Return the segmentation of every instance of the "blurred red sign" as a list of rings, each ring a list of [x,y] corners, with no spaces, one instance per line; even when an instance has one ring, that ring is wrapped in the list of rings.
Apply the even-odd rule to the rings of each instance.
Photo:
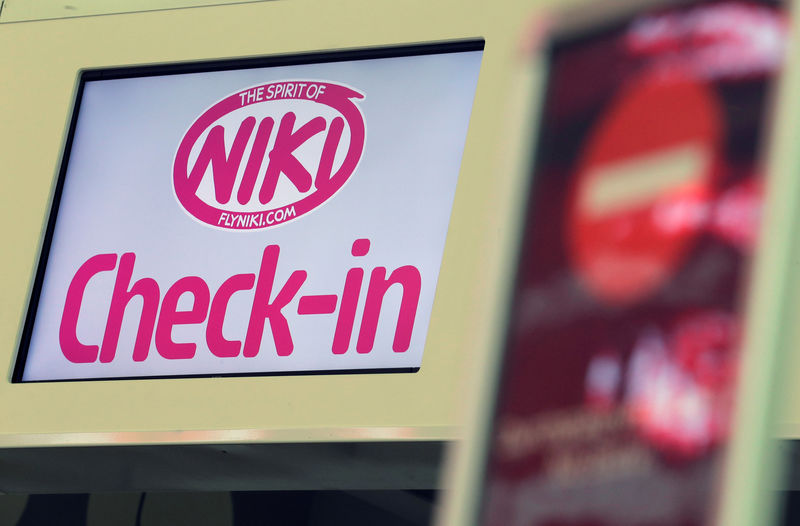
[[[785,14],[777,6],[715,1],[660,9],[563,37],[554,37],[548,49],[550,65],[524,229],[485,473],[482,507],[477,523],[484,526],[706,526],[713,521],[720,469],[729,432],[739,359],[742,293],[750,256],[755,245],[762,203],[761,158],[770,87],[785,44]]]
[[[572,202],[567,241],[574,264],[590,289],[604,300],[626,303],[640,299],[665,282],[680,263],[690,245],[704,225],[708,216],[722,127],[719,104],[713,91],[704,84],[682,74],[657,71],[634,79],[622,90],[593,130],[579,165]]]

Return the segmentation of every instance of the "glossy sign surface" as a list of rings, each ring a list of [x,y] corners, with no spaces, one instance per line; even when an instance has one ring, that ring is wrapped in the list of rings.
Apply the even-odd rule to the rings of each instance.
[[[136,377],[377,371],[415,371],[420,367],[482,52],[482,41],[449,45],[344,53],[193,66],[87,72],[82,79],[69,141],[15,374],[16,381]]]

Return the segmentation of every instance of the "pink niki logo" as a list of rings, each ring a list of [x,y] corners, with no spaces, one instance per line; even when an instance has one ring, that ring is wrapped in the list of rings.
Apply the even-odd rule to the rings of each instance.
[[[339,191],[357,168],[365,144],[365,125],[363,116],[354,99],[363,99],[363,94],[349,87],[329,82],[305,81],[280,81],[249,88],[226,97],[209,108],[192,124],[184,136],[176,153],[173,170],[173,186],[178,203],[194,218],[213,227],[238,230],[264,229],[295,219],[319,207]]]

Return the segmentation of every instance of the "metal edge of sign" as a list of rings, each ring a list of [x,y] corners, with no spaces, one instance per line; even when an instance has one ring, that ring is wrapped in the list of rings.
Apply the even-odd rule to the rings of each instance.
[[[40,433],[22,433],[0,434],[0,448],[49,447],[164,445],[243,443],[289,443],[332,442],[383,442],[396,441],[403,442],[452,440],[460,436],[460,428],[452,426],[396,427],[365,427],[261,429],[147,431]]]

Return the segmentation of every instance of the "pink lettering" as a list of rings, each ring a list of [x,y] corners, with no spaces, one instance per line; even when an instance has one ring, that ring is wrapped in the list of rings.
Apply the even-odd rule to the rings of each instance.
[[[333,83],[275,82],[249,88],[223,98],[199,116],[186,131],[175,155],[172,180],[176,198],[187,213],[204,223],[219,228],[240,230],[267,229],[282,221],[258,221],[250,218],[235,219],[243,214],[242,205],[246,205],[247,211],[264,217],[290,207],[295,211],[292,217],[300,217],[315,210],[338,193],[357,169],[364,149],[366,128],[363,115],[357,103],[365,95],[349,87]],[[198,191],[206,177],[212,178],[213,194]],[[272,205],[279,186],[282,202]]]
[[[172,338],[172,328],[176,325],[198,324],[205,320],[209,305],[210,293],[207,284],[200,278],[195,276],[183,277],[175,282],[166,293],[163,300],[155,335],[155,343],[159,354],[168,359],[189,359],[195,356],[196,348],[196,343],[175,343]],[[188,311],[177,311],[178,299],[185,293],[191,293],[194,298],[192,306]]]
[[[259,194],[260,203],[265,204],[271,201],[275,192],[280,174],[284,173],[300,192],[306,192],[312,188],[312,176],[294,155],[294,151],[311,137],[325,129],[327,123],[323,117],[316,117],[301,127],[297,131],[293,131],[296,118],[294,112],[288,112],[282,117],[273,148],[269,154],[270,161],[267,168],[264,181]]]
[[[73,363],[87,363],[94,362],[97,358],[99,346],[82,344],[77,337],[77,324],[84,292],[89,280],[100,272],[111,271],[116,267],[117,254],[101,254],[92,257],[79,268],[68,288],[62,319],[59,331],[59,342],[64,356]]]
[[[196,192],[209,165],[211,165],[216,199],[221,204],[229,203],[236,178],[246,146],[249,140],[256,121],[255,117],[247,117],[242,122],[236,135],[229,156],[226,152],[224,137],[224,128],[219,125],[213,127],[208,134],[197,159],[189,175],[188,182],[192,191]]]
[[[349,348],[364,273],[363,268],[352,268],[347,273],[332,346],[332,353],[337,354],[344,354]],[[367,255],[370,245],[369,239],[358,239],[352,244],[351,254],[356,257]]]
[[[316,189],[321,189],[330,183],[335,155],[339,145],[344,127],[344,120],[339,117],[335,117],[331,123],[323,148],[317,174],[314,184]]]
[[[152,343],[160,356],[170,360],[194,359],[198,346],[198,341],[176,341],[173,330],[176,326],[199,325],[207,322],[204,332],[209,352],[219,358],[254,357],[260,354],[265,327],[268,322],[276,353],[279,358],[292,355],[295,345],[287,316],[337,316],[331,349],[334,355],[345,354],[349,349],[356,319],[365,272],[360,266],[347,271],[341,296],[328,293],[298,294],[307,278],[306,270],[294,270],[282,284],[277,281],[280,246],[269,245],[264,248],[258,273],[236,274],[226,279],[213,294],[205,280],[197,276],[186,276],[175,281],[161,298],[159,284],[152,278],[133,279],[136,257],[135,253],[101,254],[90,258],[78,268],[68,288],[59,333],[59,342],[64,356],[73,363],[112,362],[116,357],[123,321],[133,299],[141,304],[132,355],[133,362],[147,360]],[[376,267],[371,271],[355,350],[363,355],[373,350],[385,296],[393,286],[399,285],[400,299],[392,346],[394,352],[406,352],[409,348],[421,292],[421,274],[415,266],[407,265],[396,269],[387,277],[387,267]],[[100,346],[81,342],[77,335],[77,325],[89,282],[99,273],[112,271],[116,271],[104,333]],[[229,305],[234,294],[253,290],[246,334],[237,339],[228,339],[222,333]],[[357,259],[368,255],[371,240],[363,238],[353,241],[350,253]],[[294,313],[286,308],[298,298]]]
[[[402,286],[403,292],[397,324],[392,348],[396,352],[405,352],[409,347],[410,341],[417,310],[421,288],[421,277],[417,268],[412,266],[404,266],[397,269],[386,279],[386,267],[377,267],[372,271],[366,299],[363,317],[356,348],[358,353],[369,353],[373,347],[383,298],[391,285],[398,284]]]
[[[206,340],[210,351],[217,357],[234,357],[239,355],[242,344],[240,341],[233,341],[225,339],[222,333],[223,326],[228,304],[232,295],[239,291],[249,290],[253,287],[255,280],[255,274],[238,274],[227,279],[220,287],[212,301],[206,333]]]
[[[140,296],[143,302],[139,326],[134,346],[133,355],[133,361],[143,361],[147,358],[157,314],[160,293],[158,285],[152,278],[141,278],[128,289],[132,277],[134,263],[136,257],[134,253],[125,253],[120,258],[119,268],[112,295],[112,299],[105,332],[100,353],[100,362],[105,363],[111,362],[115,358],[122,322],[126,307],[134,296]]]
[[[292,300],[304,282],[307,275],[306,271],[294,271],[270,304],[270,298],[277,268],[277,262],[280,250],[277,245],[269,245],[264,250],[253,302],[248,329],[244,345],[243,354],[246,358],[258,355],[265,322],[269,318],[270,327],[278,356],[287,356],[292,353],[294,346],[287,320],[281,310]]]
[[[255,141],[246,166],[244,176],[238,191],[237,196],[239,203],[246,204],[251,200],[257,177],[261,168],[270,136],[274,125],[274,122],[272,118],[267,117],[260,122],[258,130],[256,134]]]

